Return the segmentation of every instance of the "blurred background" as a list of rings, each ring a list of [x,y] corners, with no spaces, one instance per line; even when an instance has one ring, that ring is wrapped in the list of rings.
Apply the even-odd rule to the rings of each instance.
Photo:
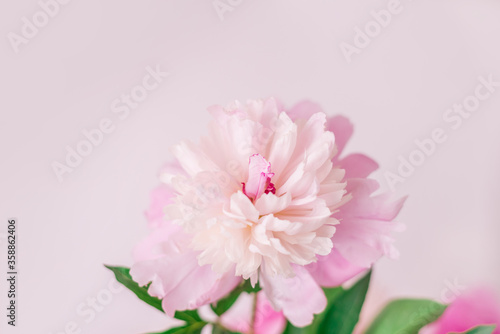
[[[408,227],[396,237],[401,257],[398,261],[381,260],[377,265],[365,315],[392,297],[413,296],[442,300],[458,295],[466,288],[487,285],[500,291],[500,175],[500,45],[500,2],[491,0],[347,1],[233,0],[177,1],[85,0],[22,0],[0,2],[1,107],[0,138],[0,218],[1,268],[6,268],[6,246],[7,218],[18,219],[18,323],[15,329],[8,326],[2,314],[1,333],[139,333],[158,331],[169,325],[169,319],[114,285],[112,275],[102,264],[130,266],[132,246],[147,233],[144,211],[149,205],[149,191],[156,186],[159,167],[171,158],[168,148],[185,137],[196,139],[205,132],[209,117],[206,106],[275,95],[288,106],[307,98],[319,103],[329,115],[344,114],[356,125],[347,152],[365,152],[381,164],[375,175],[383,190],[410,197],[398,219]],[[0,305],[6,305],[6,279],[0,279]],[[428,143],[437,130],[440,142]],[[84,157],[73,156],[79,150]]]

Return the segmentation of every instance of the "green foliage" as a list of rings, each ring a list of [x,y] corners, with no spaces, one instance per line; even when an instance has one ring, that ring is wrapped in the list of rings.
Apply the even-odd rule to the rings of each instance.
[[[349,289],[345,290],[337,296],[333,304],[327,306],[327,311],[323,320],[318,327],[318,333],[351,334],[359,320],[359,316],[368,290],[371,276],[371,270],[366,276],[361,279]]]
[[[196,322],[185,326],[183,326],[169,329],[163,332],[153,333],[150,334],[200,334],[203,328],[206,324],[205,322]]]
[[[417,334],[422,327],[437,320],[445,310],[446,306],[430,300],[420,299],[401,299],[390,302],[375,319],[365,334],[384,334],[388,333],[409,334]]]
[[[251,293],[255,293],[260,291],[260,287],[257,283],[255,287],[252,287],[249,280],[245,280],[230,293],[229,295],[213,304],[212,305],[212,310],[219,316],[226,312],[235,302],[238,298],[242,292]]]
[[[113,272],[117,280],[136,295],[141,300],[160,311],[164,313],[162,306],[162,301],[148,294],[148,287],[142,287],[132,279],[129,268],[123,267],[104,266]],[[174,316],[175,318],[186,322],[186,324],[179,327],[172,328],[162,332],[154,333],[155,334],[199,334],[208,323],[202,320],[196,310],[188,310],[186,311],[177,311]],[[253,288],[248,281],[244,281],[233,291],[225,298],[218,302],[214,309],[218,315],[222,314],[230,308],[242,292],[252,293],[261,290],[258,284]],[[219,334],[237,334],[225,328],[218,324],[213,324],[214,328],[214,333]]]
[[[160,299],[153,297],[149,295],[147,287],[141,287],[138,283],[134,281],[130,275],[130,269],[125,267],[119,267],[105,266],[109,269],[114,273],[117,280],[119,282],[134,293],[138,298],[162,312],[164,312],[162,307],[162,303]],[[186,321],[189,324],[194,323],[202,321],[196,310],[181,311],[183,312],[177,311],[174,317],[180,320]],[[192,333],[190,332],[178,332],[181,333]]]
[[[331,333],[340,334],[351,334],[355,326],[359,320],[359,316],[369,286],[371,275],[371,271],[349,289],[344,289],[340,287],[324,289],[328,302],[326,309],[320,314],[315,316],[313,323],[309,326],[304,328],[295,328],[292,324],[288,323],[284,333],[287,334],[318,334],[316,333],[327,334]]]
[[[462,334],[492,334],[495,329],[496,326],[494,325],[490,326],[481,326],[475,327],[465,332],[462,332]],[[450,333],[453,334],[460,334],[458,333]]]
[[[351,334],[359,320],[359,315],[361,311],[370,282],[371,272],[370,272],[349,289],[339,287],[323,289],[328,302],[326,309],[320,314],[316,315],[312,324],[304,328],[296,328],[291,323],[287,324],[284,334]],[[364,334],[386,334],[390,333],[407,334],[417,334],[422,327],[437,320],[446,309],[446,306],[430,300],[420,299],[399,299],[391,302],[382,310]],[[117,280],[136,295],[140,299],[163,313],[162,303],[160,299],[149,295],[147,286],[142,287],[132,279],[129,268],[105,266],[113,272]],[[175,318],[184,321],[184,325],[154,334],[199,334],[208,323],[202,320],[196,310],[189,310],[175,313]],[[258,284],[253,288],[249,281],[245,280],[225,297],[212,305],[213,311],[219,316],[228,311],[243,292],[250,293],[256,293],[261,290]],[[491,334],[496,326],[479,326],[461,334]],[[237,334],[218,324],[213,324],[213,334]]]

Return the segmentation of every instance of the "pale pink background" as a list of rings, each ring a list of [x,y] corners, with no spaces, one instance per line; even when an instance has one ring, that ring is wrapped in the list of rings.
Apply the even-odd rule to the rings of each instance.
[[[9,32],[20,33],[22,18],[40,10],[36,0],[19,0],[0,3],[2,121],[0,125],[1,174],[0,201],[1,232],[5,232],[6,219],[13,216],[19,218],[20,292],[17,328],[6,328],[4,312],[0,315],[2,333],[62,333],[67,324],[74,321],[84,333],[141,333],[163,329],[169,322],[158,312],[143,304],[128,292],[119,292],[89,324],[76,312],[77,306],[106,287],[112,275],[101,264],[131,265],[130,252],[135,242],[147,233],[143,213],[149,202],[149,191],[157,184],[156,173],[161,164],[169,159],[169,146],[186,137],[197,138],[205,129],[209,117],[204,108],[212,104],[275,95],[289,105],[307,97],[320,103],[329,114],[341,113],[351,118],[357,128],[348,150],[367,152],[381,164],[381,172],[374,175],[383,181],[383,172],[396,169],[400,153],[407,156],[415,147],[412,141],[428,136],[434,127],[443,126],[443,112],[473,92],[479,75],[493,74],[500,81],[500,2],[491,0],[401,1],[404,10],[348,65],[338,46],[342,41],[352,43],[355,25],[362,27],[371,19],[370,10],[386,8],[388,1],[244,1],[220,20],[210,0],[186,1],[72,0],[16,55],[6,37]],[[399,219],[407,224],[407,230],[398,237],[400,261],[382,261],[376,269],[370,305],[378,305],[392,296],[419,296],[439,299],[448,281],[458,280],[464,287],[487,283],[500,290],[499,242],[500,200],[500,89],[456,130],[445,129],[450,138],[397,190],[396,195],[411,195]],[[96,127],[102,118],[111,118],[117,128],[60,184],[51,168],[51,162],[64,160],[67,145],[74,147],[83,137],[80,131]],[[126,120],[120,120],[110,110],[110,102],[141,82],[146,67],[158,64],[171,74]],[[5,283],[1,278],[0,305],[6,304]],[[0,264],[5,269],[5,244],[3,240]]]

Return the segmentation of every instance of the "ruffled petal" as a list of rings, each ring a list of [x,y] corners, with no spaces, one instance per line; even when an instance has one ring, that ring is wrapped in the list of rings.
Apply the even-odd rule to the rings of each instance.
[[[325,309],[327,302],[326,298],[322,290],[313,278],[305,268],[300,266],[294,266],[295,276],[291,278],[285,278],[281,276],[263,275],[262,273],[260,278],[267,297],[276,310],[282,310],[287,319],[295,326],[302,327],[309,325],[313,321],[314,315],[320,313]]]
[[[306,100],[298,103],[292,107],[287,111],[288,116],[294,121],[296,121],[300,119],[309,119],[312,115],[316,113],[323,112],[323,111],[319,104],[315,103],[311,101]]]
[[[163,299],[162,304],[164,310],[169,316],[173,316],[176,310],[195,309],[203,305],[214,302],[226,295],[236,287],[241,281],[241,277],[235,276],[234,271],[229,271],[222,275],[215,273],[208,265],[200,266],[198,262],[199,253],[189,248],[190,236],[185,233],[180,226],[168,223],[155,230],[137,246],[134,252],[135,263],[132,267],[130,273],[132,277],[139,285],[144,286],[151,282],[148,292],[153,296]]]
[[[400,224],[392,221],[398,213],[406,198],[390,202],[387,195],[372,196],[373,192],[378,189],[378,184],[375,180],[365,179],[349,179],[346,189],[351,198],[348,202],[341,206],[335,216],[340,222],[332,239],[334,246],[345,259],[355,265],[363,267],[369,267],[383,255],[394,258],[399,254],[393,245],[394,240],[392,236],[393,232],[399,231],[404,227]]]
[[[351,154],[338,161],[338,165],[345,170],[345,179],[354,178],[365,178],[369,176],[373,172],[379,168],[379,165],[372,159],[365,155],[361,154]]]
[[[358,266],[348,261],[340,255],[339,251],[334,248],[327,256],[319,256],[317,262],[307,265],[306,268],[319,285],[325,287],[334,287],[339,286],[367,269],[364,267]]]
[[[195,309],[205,304],[212,303],[225,296],[237,286],[241,280],[241,278],[229,273],[224,275],[218,275],[207,265],[203,266],[199,266],[195,252],[186,252],[162,257],[154,260],[142,261],[133,265],[130,272],[133,278],[139,285],[144,286],[152,282],[148,290],[149,294],[162,299],[162,306],[165,312],[170,316],[174,316],[175,312],[190,309]]]
[[[146,210],[145,214],[151,228],[155,228],[160,226],[166,222],[165,217],[165,207],[173,202],[173,198],[175,193],[171,188],[163,184],[155,188],[151,193],[151,202],[150,207]]]
[[[333,132],[335,136],[335,143],[338,150],[337,156],[340,156],[348,141],[352,135],[353,131],[353,126],[351,122],[346,117],[342,116],[333,116],[335,117],[328,118],[326,126],[327,130]]]
[[[133,257],[135,262],[157,259],[162,257],[165,255],[166,247],[178,247],[178,245],[173,243],[175,236],[179,236],[182,229],[181,227],[170,222],[166,222],[152,233],[151,233],[137,244],[133,251]],[[182,243],[182,240],[178,239],[178,243]]]

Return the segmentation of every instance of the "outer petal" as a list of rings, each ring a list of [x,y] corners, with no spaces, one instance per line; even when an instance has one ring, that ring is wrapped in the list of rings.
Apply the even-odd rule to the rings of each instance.
[[[172,152],[175,157],[184,170],[189,176],[193,177],[197,174],[206,171],[215,171],[219,170],[218,166],[196,145],[188,141],[184,141],[172,147]]]
[[[394,248],[393,243],[392,232],[402,229],[402,225],[392,222],[404,203],[405,198],[393,202],[389,202],[387,196],[383,195],[375,196],[370,196],[378,187],[377,181],[366,179],[350,179],[348,183],[346,190],[351,194],[352,198],[349,202],[340,207],[339,212],[334,215],[341,222],[337,226],[337,230],[332,239],[334,246],[346,260],[358,266],[365,267],[369,266],[383,255],[393,258],[398,256],[397,250]]]
[[[165,206],[172,203],[172,199],[174,195],[174,191],[169,187],[163,184],[155,188],[151,193],[151,203],[149,209],[145,213],[146,216],[149,223],[149,226],[153,228],[158,227],[165,223],[165,214],[164,210]]]
[[[185,175],[185,174],[180,165],[175,162],[171,162],[164,165],[160,170],[159,177],[162,183],[151,192],[150,197],[151,200],[149,208],[144,212],[149,223],[149,228],[156,228],[161,226],[166,223],[165,216],[165,207],[170,204],[172,204],[176,194],[173,188],[172,180],[178,175]]]
[[[500,334],[500,303],[493,297],[494,292],[482,289],[480,290],[470,291],[463,295],[458,297],[447,309],[437,321],[421,330],[420,334],[444,334],[454,332],[463,332],[479,325],[492,324],[498,325],[493,333]]]
[[[340,254],[338,250],[334,248],[330,254],[326,256],[319,256],[317,262],[306,266],[306,268],[319,285],[325,287],[334,287],[340,285],[359,274],[367,268],[358,266],[348,261],[343,257]]]
[[[338,161],[338,165],[345,170],[345,179],[356,178],[365,178],[373,172],[378,169],[379,165],[372,159],[365,155],[361,154],[351,154]]]
[[[306,100],[298,103],[287,111],[288,116],[294,121],[298,120],[299,119],[308,119],[314,114],[319,112],[323,112],[323,111],[319,104],[315,103],[311,101]]]
[[[131,272],[133,279],[143,286],[151,282],[148,292],[153,296],[163,299],[162,306],[165,312],[170,316],[174,316],[175,311],[179,310],[194,309],[206,304],[214,302],[226,295],[242,280],[232,274],[220,276],[214,273],[209,266],[199,266],[195,252],[167,256],[154,260],[139,262],[132,267]]]
[[[241,278],[234,275],[234,270],[230,271],[223,275],[216,274],[208,265],[200,266],[197,258],[199,253],[189,249],[190,236],[185,233],[181,227],[167,221],[160,227],[154,230],[149,236],[139,243],[134,252],[135,263],[132,267],[130,272],[134,280],[142,286],[151,283],[148,293],[163,300],[162,305],[168,315],[173,316],[176,310],[196,309],[201,306],[215,301],[225,296],[240,282]]]
[[[229,104],[225,107],[218,105],[214,105],[207,108],[209,112],[216,121],[216,122],[222,126],[225,126],[229,118],[233,115],[241,117],[245,117],[245,113],[242,109],[242,106],[240,102],[236,100]]]
[[[283,332],[285,328],[286,324],[286,319],[282,312],[277,312],[275,311],[263,292],[258,294],[256,314],[255,315],[255,329],[254,327],[255,334],[271,334],[275,333],[278,334]]]
[[[274,310],[262,291],[258,293],[257,300],[257,305],[255,315],[254,334],[278,334],[282,333],[286,325],[286,320],[282,312],[278,312]],[[251,318],[253,313],[254,296],[244,293],[242,293],[239,298],[229,311],[222,315],[220,320],[223,325],[231,330],[243,333],[249,333],[250,329]]]
[[[283,313],[292,324],[298,327],[303,327],[309,325],[313,320],[314,314],[320,313],[325,309],[327,302],[326,298],[322,290],[304,267],[294,266],[296,276],[291,278],[285,278],[281,276],[276,276],[266,275],[261,273],[260,279],[267,297],[276,310],[283,310]]]
[[[133,252],[133,257],[135,262],[151,260],[160,258],[165,255],[165,246],[168,245],[169,247],[173,246],[178,247],[172,242],[167,241],[173,238],[171,237],[177,235],[182,231],[182,227],[178,225],[173,224],[170,222],[165,222],[162,226],[158,228],[152,233],[138,243],[135,248]]]
[[[343,116],[336,116],[328,119],[326,126],[327,130],[333,132],[335,136],[335,142],[338,150],[337,155],[338,156],[341,154],[347,142],[351,136],[353,132],[353,126],[351,122],[347,118]]]

